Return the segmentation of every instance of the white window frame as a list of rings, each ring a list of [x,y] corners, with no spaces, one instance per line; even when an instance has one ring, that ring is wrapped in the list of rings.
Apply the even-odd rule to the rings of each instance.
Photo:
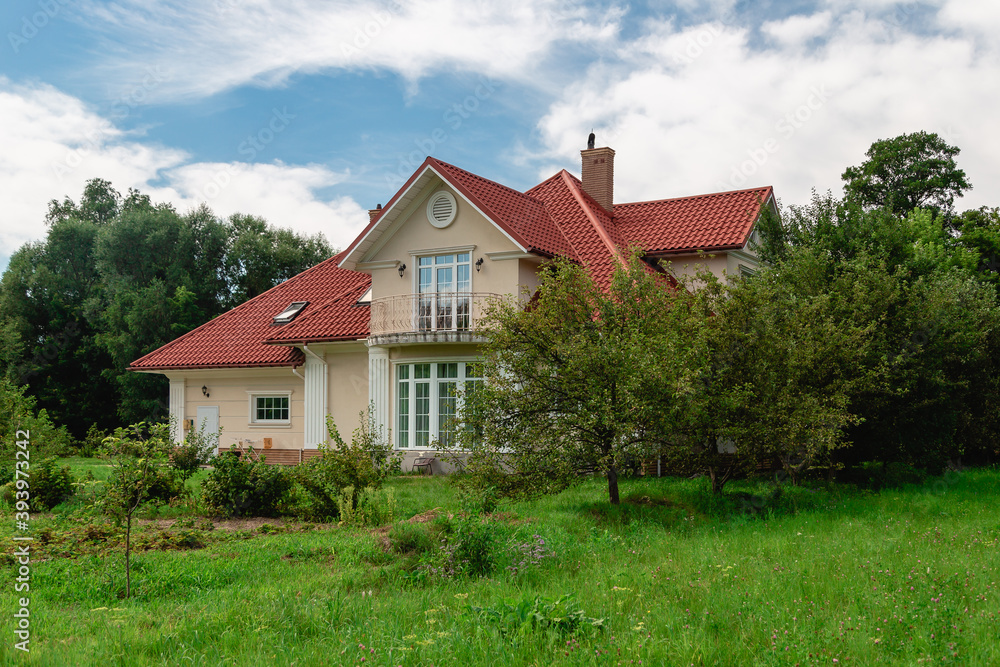
[[[271,428],[280,427],[289,428],[291,425],[292,411],[292,401],[291,397],[293,392],[290,390],[248,390],[248,425],[252,428]],[[260,420],[256,419],[257,400],[261,398],[285,398],[288,402],[288,419],[280,420]]]
[[[483,381],[482,376],[469,378],[467,374],[468,365],[482,363],[481,358],[473,357],[460,358],[413,359],[401,360],[392,364],[392,428],[393,449],[400,451],[437,450],[440,443],[440,385],[446,382],[455,382],[457,386],[456,414],[460,413],[464,406],[463,398],[467,381]],[[418,380],[415,376],[415,365],[431,364],[431,373],[429,378],[420,379],[419,382],[429,384],[429,402],[430,400],[428,439],[426,445],[416,446],[416,387]],[[406,442],[405,446],[401,444],[403,432],[400,428],[400,386],[404,382],[408,387],[408,399]],[[458,378],[438,377],[438,364],[449,364],[458,363]],[[409,366],[408,378],[400,380],[399,368],[403,366]],[[446,446],[453,448],[456,443],[452,442]]]

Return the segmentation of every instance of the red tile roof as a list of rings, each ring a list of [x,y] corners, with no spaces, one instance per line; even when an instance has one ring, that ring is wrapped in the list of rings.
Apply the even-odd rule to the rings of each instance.
[[[774,195],[770,187],[663,200],[615,205],[612,216],[583,191],[581,181],[564,170],[523,193],[429,157],[385,207],[384,212],[405,194],[427,167],[433,169],[521,246],[544,256],[566,256],[587,266],[600,285],[608,285],[622,250],[636,245],[651,255],[743,248],[764,203]],[[303,353],[290,345],[320,341],[365,339],[369,332],[369,306],[356,303],[372,283],[369,274],[338,268],[340,264],[381,221],[383,211],[345,251],[292,278],[132,363],[131,370],[156,370],[260,366],[290,366],[303,364]],[[294,301],[309,301],[309,305],[290,324],[275,326],[271,319]]]
[[[133,362],[129,370],[156,370],[261,366],[297,366],[303,363],[303,353],[297,348],[266,344],[270,339],[298,331],[295,341],[316,340],[312,335],[327,325],[322,340],[355,339],[368,336],[368,306],[355,306],[356,301],[370,286],[370,275],[338,268],[338,254],[299,274]],[[294,301],[308,301],[309,305],[288,325],[273,325],[272,319]]]
[[[427,162],[489,218],[494,221],[529,250],[550,256],[569,254],[571,250],[566,238],[558,226],[553,225],[546,208],[545,203],[527,193],[522,193],[436,159],[428,158]]]
[[[649,254],[660,254],[730,249],[743,247],[760,212],[761,205],[767,202],[773,194],[772,187],[759,188],[654,201],[620,204],[614,206],[615,222],[627,242],[642,246]]]

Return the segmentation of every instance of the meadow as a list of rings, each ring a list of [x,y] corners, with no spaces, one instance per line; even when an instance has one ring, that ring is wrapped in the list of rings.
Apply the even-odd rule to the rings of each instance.
[[[1,650],[4,664],[61,665],[822,665],[1000,664],[998,581],[1000,577],[1000,470],[971,469],[919,484],[874,493],[846,485],[783,486],[778,492],[770,482],[732,482],[721,500],[706,492],[705,480],[639,478],[622,481],[622,506],[608,505],[603,480],[589,480],[556,496],[525,502],[507,502],[488,515],[470,519],[470,506],[445,477],[400,476],[389,481],[396,503],[394,524],[377,528],[345,527],[282,520],[225,529],[195,515],[199,475],[189,482],[195,496],[188,503],[147,513],[133,560],[133,598],[124,600],[120,532],[85,511],[86,493],[52,513],[34,517],[35,551],[31,580],[31,654],[14,651],[10,631]],[[491,544],[485,576],[432,567],[444,536],[471,529],[482,526]],[[4,617],[11,619],[15,568],[9,556],[3,560],[3,579],[9,587]],[[97,461],[69,460],[75,473],[107,471]],[[3,544],[12,545],[13,512],[3,509]]]

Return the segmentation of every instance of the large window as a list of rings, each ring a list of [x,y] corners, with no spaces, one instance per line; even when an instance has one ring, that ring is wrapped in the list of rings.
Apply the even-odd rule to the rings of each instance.
[[[290,424],[290,396],[286,393],[250,393],[250,423],[255,424],[265,425]]]
[[[481,381],[481,372],[479,364],[472,362],[428,362],[396,365],[396,446],[401,449],[411,448],[424,449],[434,446],[450,447],[455,444],[455,419],[461,408],[463,395],[474,390]]]
[[[418,257],[418,265],[417,286],[419,297],[417,313],[417,329],[421,331],[452,330],[469,330],[470,323],[471,252],[462,252],[453,254]]]

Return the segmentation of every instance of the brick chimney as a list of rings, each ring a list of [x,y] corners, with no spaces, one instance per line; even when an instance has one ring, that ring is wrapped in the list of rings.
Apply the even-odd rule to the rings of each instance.
[[[380,202],[375,209],[370,209],[369,212],[370,221],[372,221],[382,212],[382,206]]]
[[[588,194],[608,212],[612,214],[613,206],[614,161],[615,151],[608,147],[595,148],[595,136],[592,132],[588,139],[588,148],[581,151],[582,165],[582,188]]]

